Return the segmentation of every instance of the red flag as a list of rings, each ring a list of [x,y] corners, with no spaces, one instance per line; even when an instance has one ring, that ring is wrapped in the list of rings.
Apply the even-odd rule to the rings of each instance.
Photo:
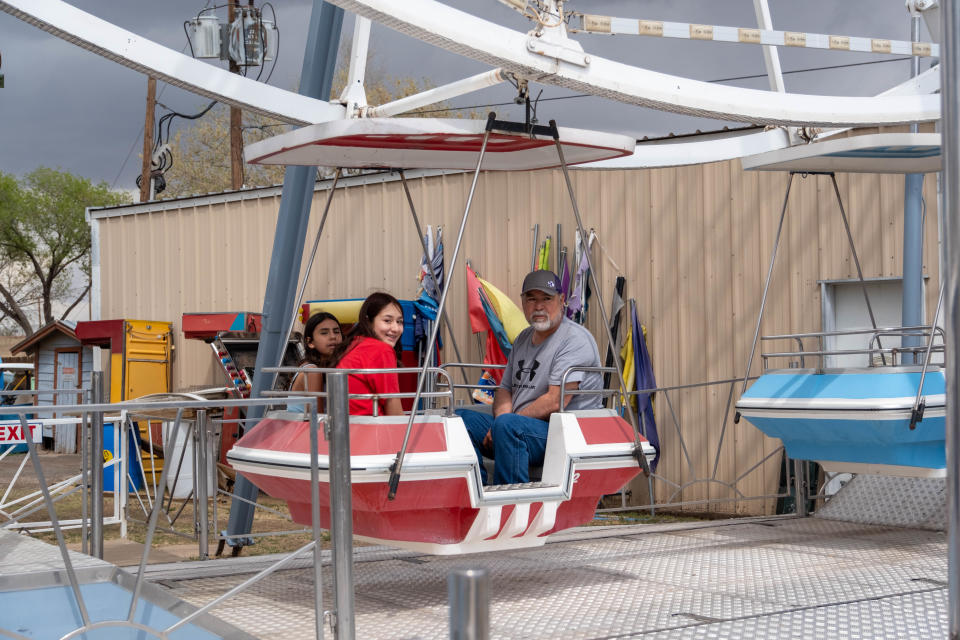
[[[469,312],[471,331],[477,333],[488,331],[489,327],[483,308],[478,291],[480,286],[475,273],[469,265],[466,269],[467,291],[468,308]]]
[[[493,332],[488,330],[487,335],[485,354],[483,364],[505,365],[507,361]],[[500,384],[503,376],[503,369],[488,369],[487,372],[496,384]]]

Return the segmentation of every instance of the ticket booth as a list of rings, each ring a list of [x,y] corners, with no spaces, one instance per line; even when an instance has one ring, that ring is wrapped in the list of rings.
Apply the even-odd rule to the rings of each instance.
[[[109,351],[109,366],[105,373],[108,380],[108,401],[114,403],[138,398],[150,394],[170,392],[171,388],[173,342],[171,322],[125,319],[77,322],[76,334],[82,344],[88,347],[96,346]],[[152,458],[148,451],[141,451],[145,471],[148,477],[162,470],[162,435],[161,422],[139,422],[141,441],[151,441],[157,454]]]

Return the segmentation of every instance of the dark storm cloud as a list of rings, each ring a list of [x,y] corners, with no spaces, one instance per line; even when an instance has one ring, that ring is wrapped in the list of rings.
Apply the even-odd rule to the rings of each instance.
[[[0,45],[7,88],[0,90],[0,120],[4,129],[0,144],[0,171],[22,174],[40,165],[57,166],[111,184],[120,173],[116,188],[131,188],[138,170],[146,84],[146,77],[69,44],[5,14],[0,14]],[[707,81],[765,72],[761,52],[756,46],[633,37],[580,34],[576,36],[590,53],[643,67]],[[901,0],[804,0],[770,0],[773,23],[778,29],[909,39],[909,18]],[[661,113],[591,97],[541,101],[539,108],[540,119],[556,118],[563,125],[620,131],[638,136],[716,128],[724,123]],[[439,85],[486,70],[486,66],[411,39],[377,24],[370,35],[377,65],[390,75],[429,79]],[[751,27],[755,21],[751,0],[692,0],[685,2],[618,0],[595,1],[570,1],[567,6],[578,11],[626,17]],[[206,1],[166,0],[162,2],[77,0],[74,6],[180,52],[186,45],[181,23],[205,7]],[[871,95],[908,77],[909,64],[900,62],[786,76],[787,90],[805,93]],[[287,89],[297,85],[311,0],[275,1],[281,35],[281,55],[270,83]],[[791,49],[780,49],[782,67],[786,70],[882,59],[876,56]],[[523,32],[531,27],[522,16],[494,0],[450,0],[452,6]],[[162,85],[160,101],[182,112],[197,111],[207,102],[202,98]],[[455,105],[471,106],[512,100],[513,89],[505,85],[455,99]],[[765,77],[728,83],[739,87],[767,88]],[[542,98],[570,96],[572,92],[544,85]],[[522,118],[522,109],[512,106],[496,108],[501,117]],[[347,16],[343,35],[352,33],[352,19]]]

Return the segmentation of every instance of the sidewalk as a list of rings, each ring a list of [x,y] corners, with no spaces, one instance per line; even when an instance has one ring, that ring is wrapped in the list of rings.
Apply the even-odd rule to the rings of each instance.
[[[132,540],[104,540],[104,560],[112,564],[122,567],[135,567],[139,565],[143,554],[144,545]],[[161,547],[153,547],[148,557],[147,564],[172,563],[198,559],[198,545],[194,543],[187,543],[183,544],[166,544]],[[67,546],[74,551],[81,551],[81,543],[72,543]]]

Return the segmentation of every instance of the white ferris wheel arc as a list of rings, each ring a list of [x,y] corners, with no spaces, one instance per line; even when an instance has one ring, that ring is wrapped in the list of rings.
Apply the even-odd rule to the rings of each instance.
[[[344,118],[344,107],[291,92],[235,74],[156,43],[99,18],[59,0],[0,0],[0,9],[40,29],[124,66],[197,94],[295,125],[310,124]]]
[[[327,0],[336,5],[409,36],[543,84],[550,84],[627,103],[681,114],[768,125],[841,127],[892,125],[937,120],[940,112],[939,96],[933,95],[886,95],[878,97],[852,97],[783,93],[723,86],[662,73],[571,50],[570,45],[579,49],[579,44],[572,40],[540,39],[463,12],[433,0]]]
[[[843,97],[785,93],[720,86],[636,67],[564,48],[574,40],[531,43],[531,37],[447,6],[435,0],[327,0],[336,5],[418,39],[540,83],[556,85],[624,102],[671,112],[758,124],[838,127],[890,125],[936,120],[940,116],[938,95],[884,94],[874,97]],[[346,118],[345,107],[306,97],[233,74],[150,41],[59,0],[0,0],[1,10],[72,43],[128,67],[199,94],[294,124],[311,124]]]

